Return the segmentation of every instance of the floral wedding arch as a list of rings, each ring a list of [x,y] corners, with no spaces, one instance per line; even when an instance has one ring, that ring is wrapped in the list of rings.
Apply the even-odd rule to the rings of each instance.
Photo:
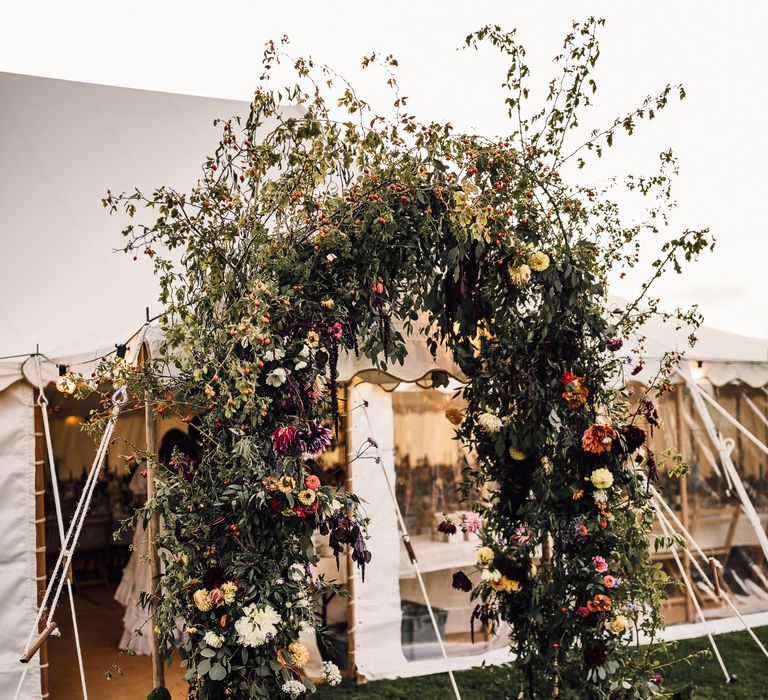
[[[366,546],[365,511],[354,495],[321,483],[315,459],[331,444],[347,406],[340,403],[335,371],[342,352],[362,353],[381,369],[405,359],[405,343],[393,320],[410,329],[422,313],[429,320],[423,338],[433,351],[444,345],[468,380],[461,392],[467,409],[447,412],[459,438],[476,457],[465,471],[465,491],[486,493],[466,527],[480,528],[479,584],[457,571],[453,583],[473,596],[474,618],[486,624],[509,623],[520,697],[620,698],[662,696],[653,655],[630,645],[632,627],[652,636],[663,624],[659,612],[667,577],[649,560],[648,541],[653,514],[647,486],[658,468],[644,440],[656,421],[652,392],[670,390],[664,370],[641,398],[628,395],[622,376],[639,368],[633,333],[657,304],[643,299],[655,278],[711,245],[705,231],[687,231],[667,241],[640,298],[621,308],[606,308],[608,272],[637,263],[640,237],[664,236],[674,158],[665,152],[659,173],[614,182],[648,201],[647,220],[625,223],[610,192],[570,184],[562,174],[582,168],[642,119],[653,118],[681,88],[669,87],[573,148],[568,138],[579,125],[577,114],[592,101],[600,19],[574,25],[558,58],[562,73],[550,83],[545,108],[529,117],[525,112],[528,70],[514,34],[489,26],[467,37],[470,48],[489,42],[508,58],[504,100],[514,131],[499,140],[455,133],[450,124],[423,124],[407,113],[394,77],[395,59],[367,56],[363,65],[384,66],[395,95],[395,117],[377,118],[344,80],[308,59],[288,59],[276,44],[266,46],[262,79],[246,121],[223,121],[220,147],[205,163],[201,179],[189,194],[162,187],[151,193],[107,194],[105,207],[139,217],[125,229],[126,250],[152,258],[162,285],[164,351],[138,371],[126,371],[119,361],[104,363],[97,376],[125,385],[136,401],[146,396],[158,411],[175,411],[196,424],[201,453],[196,461],[179,452],[156,473],[157,490],[141,515],[159,514],[165,528],[155,540],[166,567],[154,602],[161,646],[170,648],[180,619],[184,627],[183,655],[193,698],[299,698],[315,688],[300,672],[307,651],[297,640],[301,630],[315,624],[313,597],[335,584],[312,579],[313,532],[323,533],[337,556],[347,547],[363,573],[377,562]],[[281,92],[270,87],[270,75],[277,62],[290,61],[298,81]],[[323,97],[338,87],[347,120],[336,120]],[[281,116],[280,102],[304,105],[304,117]],[[339,682],[336,667],[325,665],[326,681]],[[157,218],[140,224],[143,209]],[[695,313],[676,316],[695,323]]]

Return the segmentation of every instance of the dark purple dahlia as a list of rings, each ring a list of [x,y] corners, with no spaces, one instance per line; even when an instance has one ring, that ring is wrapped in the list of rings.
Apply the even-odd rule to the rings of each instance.
[[[457,533],[457,526],[452,521],[448,520],[443,520],[437,527],[437,531],[441,533],[451,535]]]
[[[614,441],[613,446],[615,452],[621,453],[632,454],[644,444],[646,439],[646,432],[638,426],[632,424],[621,427],[618,431],[622,439]]]
[[[468,576],[462,571],[458,571],[453,574],[452,585],[453,588],[464,592],[470,592],[473,587],[472,583]]]
[[[310,455],[315,456],[320,454],[326,450],[332,443],[332,432],[327,428],[315,421],[311,421],[297,431],[296,437],[302,448],[302,451]]]

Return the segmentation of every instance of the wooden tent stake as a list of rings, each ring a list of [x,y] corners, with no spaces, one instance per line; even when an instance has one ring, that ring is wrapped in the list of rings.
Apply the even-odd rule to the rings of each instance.
[[[58,627],[57,623],[52,621],[44,629],[36,641],[31,644],[29,648],[20,659],[20,662],[24,664],[28,663],[41,648],[45,645],[47,640],[54,632]],[[41,652],[41,663],[42,661],[42,650]]]

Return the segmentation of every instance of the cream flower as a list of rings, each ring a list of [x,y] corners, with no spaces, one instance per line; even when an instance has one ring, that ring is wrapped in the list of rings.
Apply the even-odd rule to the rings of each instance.
[[[207,645],[212,648],[217,649],[221,647],[224,640],[222,636],[212,631],[207,631],[203,638]]]
[[[334,300],[329,298],[328,298],[321,301],[320,304],[322,307],[329,310],[334,308],[335,304]]]
[[[297,641],[295,641],[288,646],[288,652],[293,660],[293,665],[302,668],[309,662],[309,651],[304,645]]]
[[[549,257],[541,251],[536,251],[529,257],[529,264],[531,269],[536,272],[541,272],[545,270],[549,267],[550,263]]]
[[[220,588],[223,594],[224,598],[224,602],[228,605],[233,603],[238,589],[237,585],[233,582],[229,581],[223,583]]]
[[[287,373],[285,369],[281,368],[276,368],[267,375],[266,382],[269,386],[277,387],[281,386],[286,381],[287,377]]]
[[[616,634],[620,634],[624,633],[627,629],[629,625],[629,621],[624,615],[618,615],[613,618],[607,622],[607,626],[610,631]]]
[[[244,615],[235,622],[235,629],[238,634],[238,643],[245,646],[254,647],[260,646],[273,637],[277,632],[277,626],[282,620],[273,607],[268,604],[261,608],[257,607],[255,603],[243,608]]]
[[[284,350],[279,348],[275,348],[272,350],[270,350],[264,353],[264,360],[269,361],[278,361],[284,358],[285,354]]]
[[[478,549],[476,553],[477,562],[478,566],[485,567],[492,563],[495,556],[493,551],[490,547],[484,546]]]
[[[494,569],[484,569],[481,574],[481,580],[487,582],[495,582],[499,581],[502,577],[501,573]]]
[[[301,350],[298,354],[298,358],[295,364],[295,370],[300,370],[306,368],[308,364],[307,360],[309,359],[311,352],[309,347],[305,344],[303,345]]]
[[[594,470],[591,474],[590,479],[591,483],[598,489],[603,490],[610,488],[614,482],[614,478],[611,472],[605,468],[600,468]]]
[[[193,600],[196,606],[200,611],[205,612],[210,611],[213,605],[210,594],[207,589],[198,589],[193,595]]]
[[[494,434],[498,433],[502,426],[502,420],[494,414],[489,412],[484,412],[478,416],[477,421],[482,430],[490,434]]]
[[[324,660],[322,668],[322,678],[331,686],[335,686],[340,684],[342,680],[341,674],[338,667],[332,662]]]
[[[525,264],[517,266],[509,267],[509,275],[512,283],[517,286],[523,286],[529,282],[531,275],[531,268]]]

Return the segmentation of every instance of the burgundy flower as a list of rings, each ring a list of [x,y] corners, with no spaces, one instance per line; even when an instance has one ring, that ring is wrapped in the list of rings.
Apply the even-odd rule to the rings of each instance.
[[[623,340],[618,337],[612,337],[607,342],[607,349],[613,352],[617,351],[622,348],[623,344]]]
[[[656,672],[654,673],[653,673],[650,680],[658,687],[662,687],[661,686],[663,682],[663,677],[660,673]]]
[[[644,368],[644,364],[640,361],[631,371],[631,375],[634,376],[638,375],[643,369]]]
[[[279,427],[271,433],[271,437],[274,451],[280,455],[294,454],[297,446],[297,429],[293,426]]]
[[[464,592],[470,592],[473,587],[472,583],[468,576],[462,571],[458,571],[453,574],[452,585],[453,588]]]
[[[451,535],[457,533],[457,527],[452,521],[448,520],[443,520],[437,527],[437,531],[441,533]]]
[[[585,646],[584,651],[584,660],[587,667],[591,669],[603,666],[606,660],[607,655],[604,647],[600,646]]]
[[[624,440],[615,440],[613,443],[614,450],[620,453],[631,454],[641,447],[645,443],[646,437],[646,432],[638,426],[632,424],[621,427],[618,432]]]

